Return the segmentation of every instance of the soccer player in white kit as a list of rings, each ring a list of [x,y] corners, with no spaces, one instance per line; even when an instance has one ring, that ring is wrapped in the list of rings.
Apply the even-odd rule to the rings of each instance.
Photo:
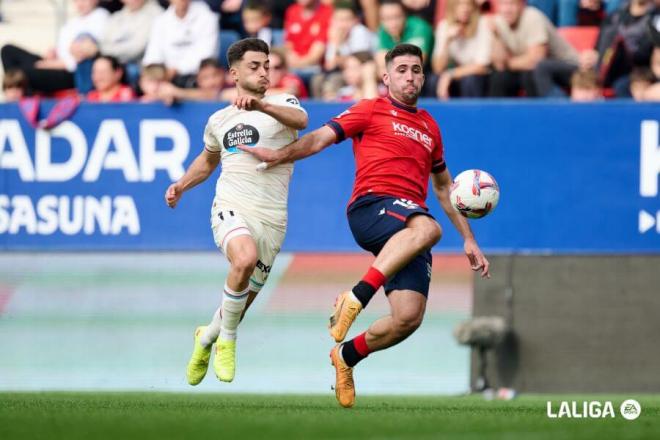
[[[222,381],[231,382],[235,374],[236,331],[243,314],[267,280],[271,267],[284,239],[287,223],[287,200],[289,183],[293,169],[292,164],[285,164],[262,171],[257,171],[258,160],[238,149],[237,145],[262,146],[276,149],[286,146],[298,138],[297,130],[304,129],[308,122],[307,114],[296,97],[288,94],[265,96],[269,83],[268,45],[260,39],[248,38],[235,43],[228,49],[227,56],[231,74],[236,82],[237,96],[230,105],[212,115],[209,119],[204,132],[205,148],[189,167],[182,178],[167,189],[165,196],[168,206],[174,208],[184,192],[207,179],[222,161],[222,170],[216,186],[216,192],[211,211],[211,226],[215,242],[230,261],[230,270],[225,283],[221,306],[216,311],[210,324],[198,327],[195,332],[193,353],[187,368],[187,379],[192,386],[200,383],[207,371],[213,343],[216,347],[213,365],[217,377]]]

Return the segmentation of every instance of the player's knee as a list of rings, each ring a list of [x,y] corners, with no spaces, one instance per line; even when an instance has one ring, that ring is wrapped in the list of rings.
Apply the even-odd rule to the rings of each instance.
[[[415,239],[421,248],[429,248],[436,244],[440,240],[442,233],[440,225],[433,219],[427,216],[418,216],[418,219],[415,223],[413,229],[415,233]]]
[[[411,334],[418,329],[422,322],[423,318],[423,313],[411,313],[407,314],[401,315],[395,318],[395,327],[397,334],[401,337],[405,337]]]
[[[257,262],[257,257],[256,253],[246,252],[234,257],[231,263],[234,269],[238,272],[249,276],[254,270],[256,266]]]

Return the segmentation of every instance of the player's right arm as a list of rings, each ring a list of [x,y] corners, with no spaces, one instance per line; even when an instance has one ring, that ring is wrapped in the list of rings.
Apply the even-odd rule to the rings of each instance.
[[[243,146],[239,145],[238,148],[251,154],[263,162],[257,169],[266,169],[282,163],[292,162],[315,154],[334,143],[339,143],[347,138],[351,138],[366,130],[370,123],[375,103],[375,99],[364,99],[339,115],[320,128],[307,134],[296,141],[280,149],[271,149]]]
[[[207,179],[217,167],[220,162],[220,153],[211,151],[206,147],[195,159],[180,179],[176,182],[169,186],[165,194],[165,201],[169,207],[174,208],[185,191],[190,189]]]
[[[239,145],[238,148],[251,154],[266,164],[260,169],[267,169],[282,163],[292,162],[316,154],[335,142],[337,140],[335,131],[327,126],[322,127],[305,135],[287,146],[276,150],[260,147],[252,147]]]

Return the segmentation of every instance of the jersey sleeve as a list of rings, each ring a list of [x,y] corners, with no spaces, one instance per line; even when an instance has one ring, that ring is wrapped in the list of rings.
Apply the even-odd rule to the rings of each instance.
[[[221,152],[221,145],[217,138],[213,132],[212,127],[211,120],[210,118],[206,125],[204,132],[203,139],[206,149],[211,152],[216,153]]]
[[[440,173],[444,172],[447,168],[444,155],[444,147],[441,134],[439,129],[436,124],[434,138],[434,147],[431,156],[432,163],[431,166],[431,173]]]
[[[351,107],[326,123],[336,134],[336,143],[341,143],[344,139],[354,137],[365,130],[370,124],[371,118],[373,111],[375,100],[364,99],[355,104]]]
[[[289,107],[297,109],[301,111],[307,115],[306,110],[302,107],[298,98],[293,95],[286,93],[281,93],[281,94],[269,96],[267,99],[271,104],[285,107]]]

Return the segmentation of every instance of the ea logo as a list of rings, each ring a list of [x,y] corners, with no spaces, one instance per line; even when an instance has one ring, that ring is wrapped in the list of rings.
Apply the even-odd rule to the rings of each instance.
[[[620,407],[621,416],[628,420],[635,420],[640,416],[641,412],[641,405],[636,400],[632,399],[628,399],[623,402]]]
[[[257,144],[259,140],[259,133],[257,129],[250,125],[239,123],[231,129],[227,131],[223,138],[223,145],[226,150],[230,152],[238,152],[237,145],[244,145],[253,146]]]

